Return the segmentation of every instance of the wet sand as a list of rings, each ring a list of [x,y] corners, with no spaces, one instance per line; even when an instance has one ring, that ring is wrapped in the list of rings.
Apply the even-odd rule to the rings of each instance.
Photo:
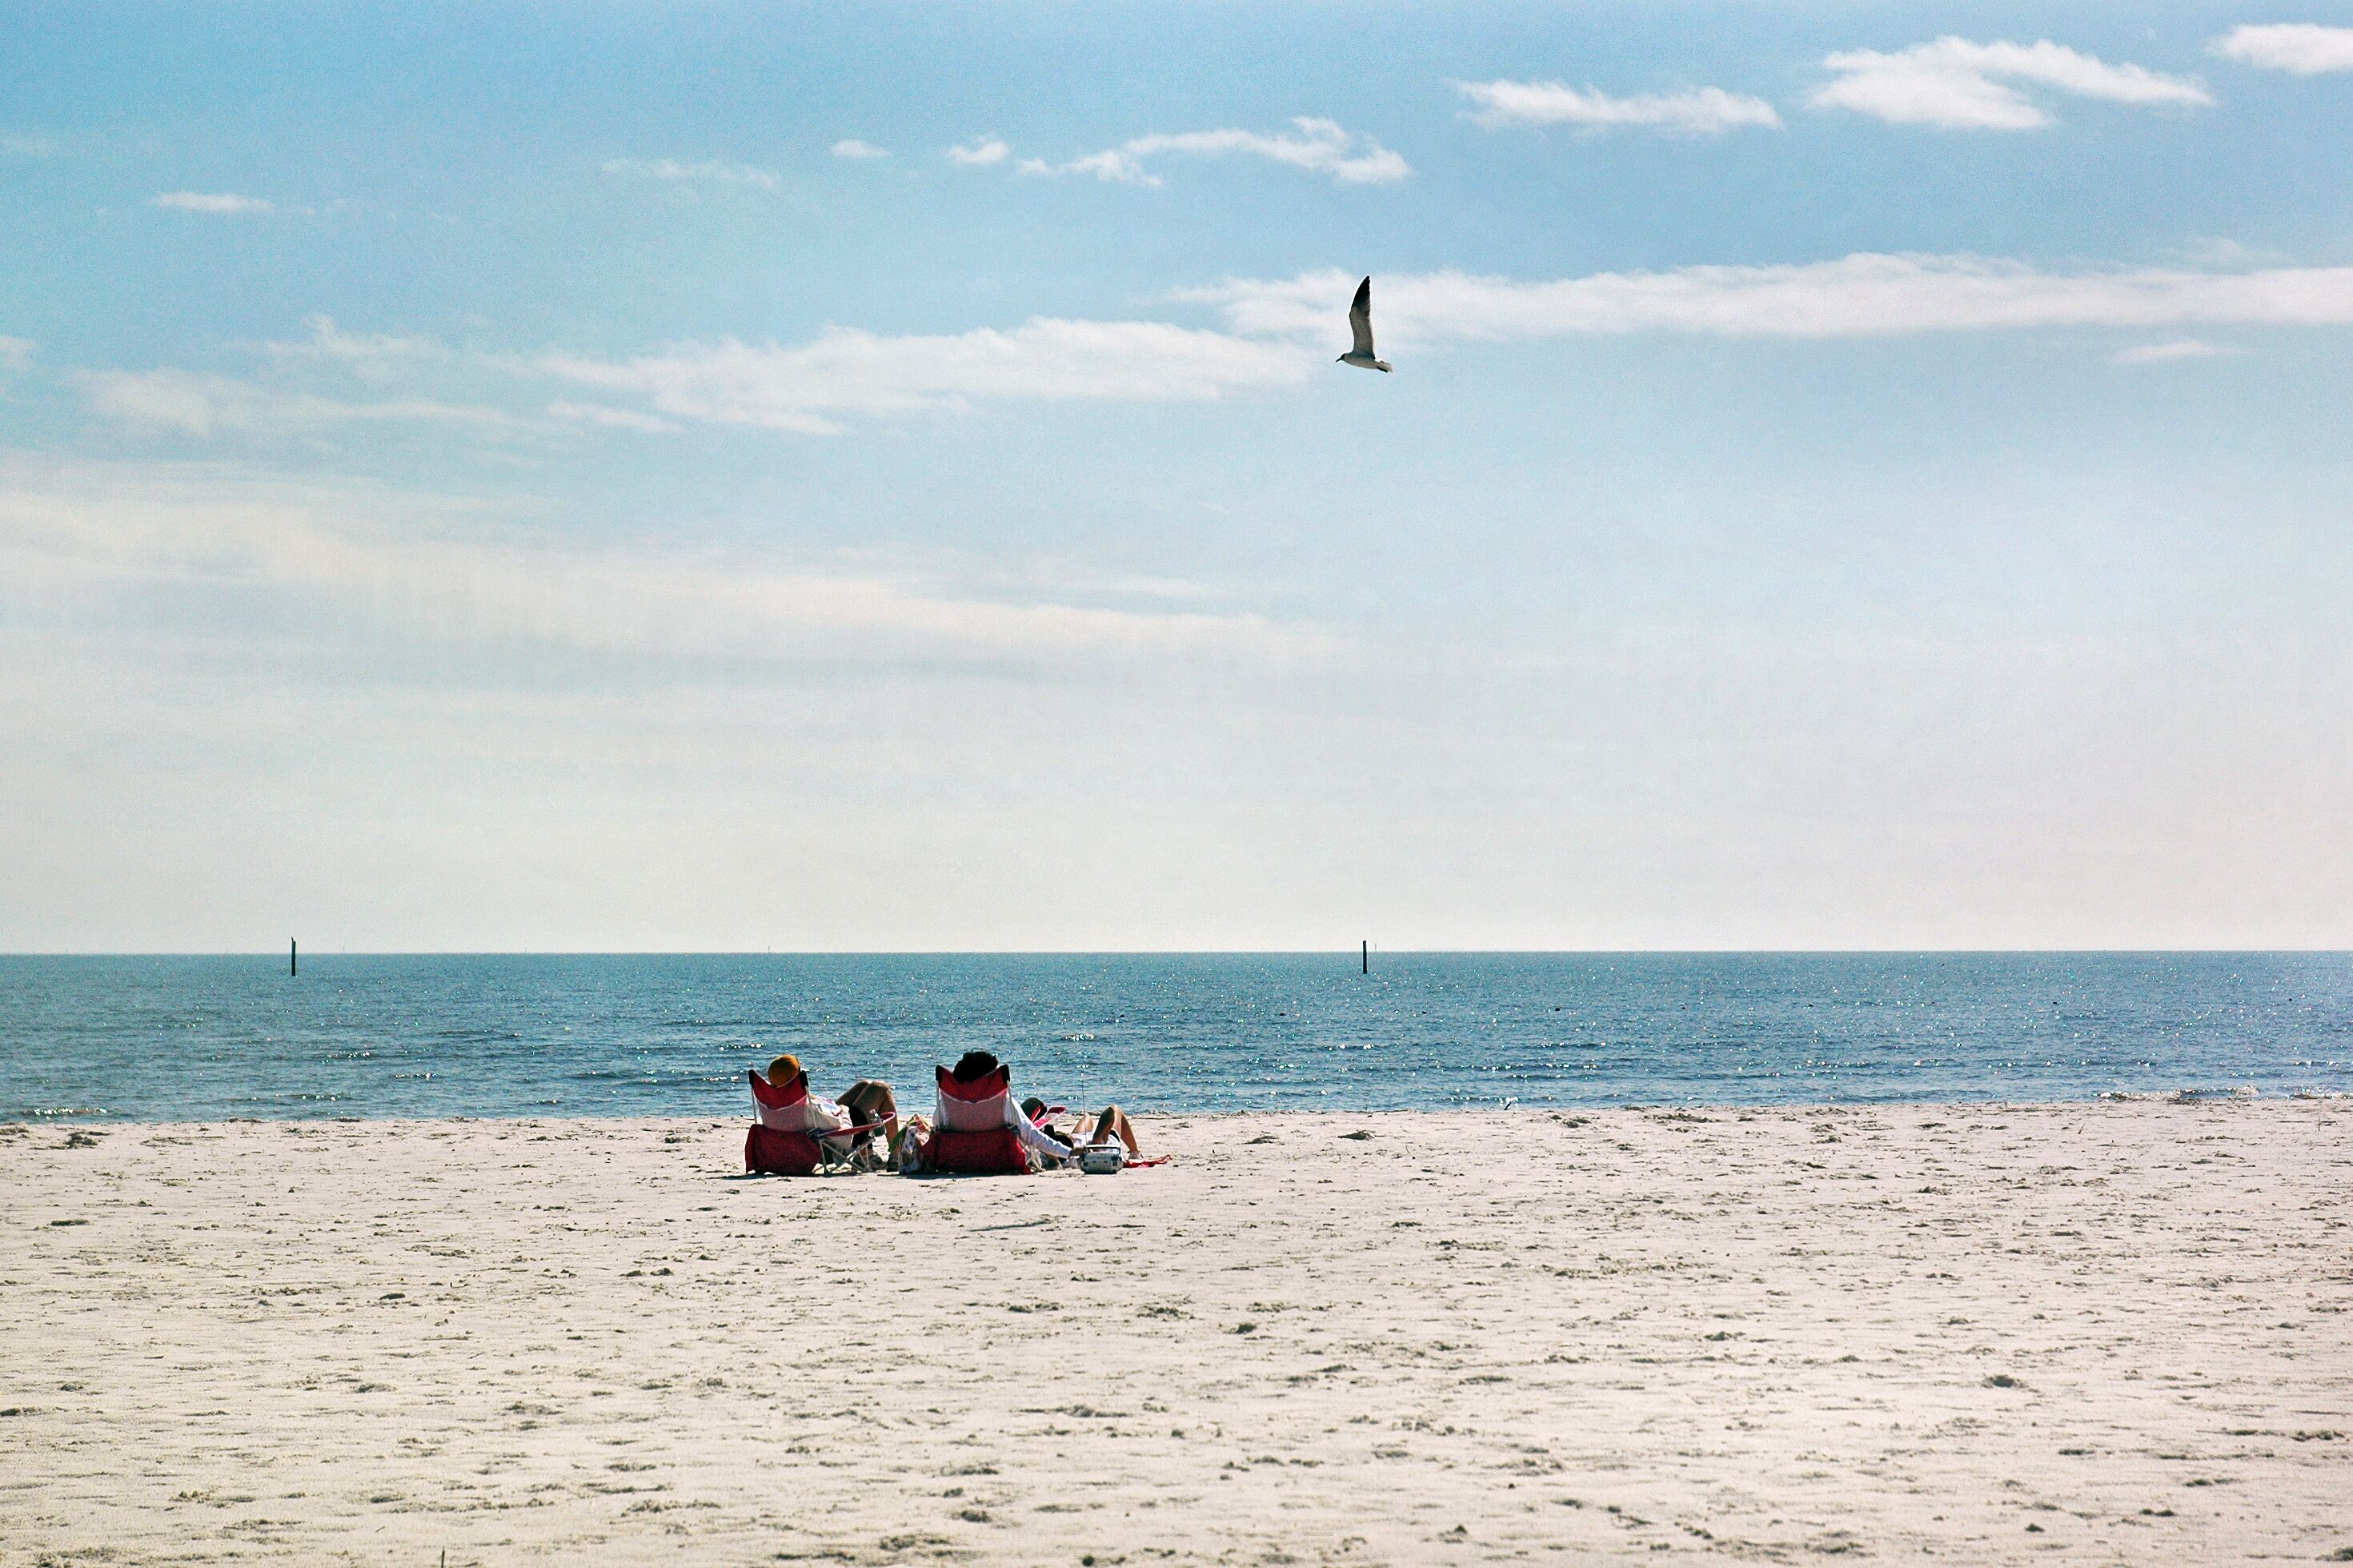
[[[1109,1178],[739,1180],[741,1122],[639,1120],[0,1128],[0,1563],[130,1564],[242,1562],[711,1563],[1399,1563],[1936,1556],[1973,1563],[2316,1561],[2353,1545],[2353,1104],[2226,1101],[2070,1106],[1185,1118],[1143,1124],[1176,1163]]]

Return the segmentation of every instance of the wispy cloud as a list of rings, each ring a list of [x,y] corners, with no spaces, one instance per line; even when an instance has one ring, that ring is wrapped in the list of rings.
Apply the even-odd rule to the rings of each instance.
[[[16,369],[28,365],[37,351],[37,344],[31,340],[21,337],[0,335],[0,369]]]
[[[2134,105],[2211,106],[2215,101],[2200,83],[2129,64],[2112,64],[2050,41],[1978,43],[1948,35],[1894,54],[1862,49],[1830,55],[1823,64],[1839,78],[1817,90],[1809,100],[1816,107],[1855,111],[1893,123],[1929,125],[1947,129],[2032,130],[2055,123],[2052,117],[2011,84],[2031,83],[2084,98]]]
[[[314,431],[323,427],[367,423],[422,423],[460,426],[482,433],[516,434],[533,429],[532,422],[495,408],[418,397],[358,402],[273,387],[256,381],[166,367],[142,371],[81,372],[74,377],[92,411],[126,423],[175,431],[201,438],[227,433],[279,436]]]
[[[1014,328],[900,336],[835,328],[803,344],[690,344],[617,361],[562,353],[526,355],[455,349],[425,336],[348,332],[326,316],[311,317],[306,337],[251,345],[260,364],[250,376],[169,368],[87,371],[71,377],[90,411],[131,428],[200,439],[311,437],[335,427],[427,425],[499,443],[575,439],[582,427],[670,433],[685,421],[752,426],[809,434],[838,434],[850,418],[965,409],[983,401],[1196,401],[1304,379],[1320,355],[1293,343],[1262,341],[1153,321],[1031,320]],[[552,386],[617,395],[596,401],[550,393]]]
[[[51,138],[40,135],[12,133],[0,135],[0,154],[16,157],[36,158],[51,156],[59,151],[58,144]]]
[[[2305,24],[2241,25],[2211,45],[2216,54],[2256,67],[2306,76],[2353,70],[2353,27]]]
[[[2187,240],[2179,247],[2179,258],[2196,269],[2217,271],[2253,270],[2272,266],[2289,259],[2282,252],[2269,247],[2254,246],[2223,236],[2202,236]]]
[[[961,166],[984,167],[1002,163],[1010,155],[1009,146],[1000,139],[989,136],[966,144],[948,147],[944,154],[949,161]]]
[[[2230,356],[2239,352],[2233,348],[2194,339],[2182,339],[2131,346],[2116,352],[2112,357],[2114,363],[2127,366],[2159,364],[2191,359]]]
[[[703,183],[748,186],[767,191],[778,190],[781,182],[775,173],[754,166],[716,162],[688,163],[666,159],[610,159],[602,165],[605,174],[678,183]]]
[[[1560,83],[1503,80],[1454,83],[1458,90],[1480,107],[1464,112],[1465,117],[1488,129],[1569,126],[1588,132],[1627,127],[1647,127],[1695,135],[1712,135],[1744,127],[1778,128],[1784,123],[1773,106],[1762,99],[1710,87],[1668,93],[1617,97],[1591,89],[1581,91]]]
[[[149,369],[82,371],[69,377],[92,412],[132,428],[197,438],[311,439],[334,427],[414,425],[434,427],[504,444],[567,436],[565,427],[592,422],[586,416],[545,413],[529,407],[538,372],[511,356],[461,350],[414,333],[351,333],[322,313],[307,318],[305,337],[242,345],[259,361],[251,375],[236,376],[165,366]]]
[[[2055,272],[2014,260],[1974,257],[1863,253],[1831,260],[1777,266],[1697,266],[1661,271],[1610,272],[1548,281],[1523,281],[1451,271],[1380,279],[1381,330],[1385,343],[1499,340],[1657,331],[1730,336],[1828,339],[2055,327],[2143,328],[2195,325],[2353,326],[2353,268],[2274,269],[2238,273],[2129,268]],[[1279,281],[1236,281],[1179,295],[1221,307],[1233,332],[1246,336],[1317,341],[1332,337],[1356,278],[1334,270]]]
[[[737,668],[938,664],[1050,666],[1082,675],[1110,660],[1314,661],[1335,651],[1336,638],[1315,623],[1280,623],[1255,613],[1168,605],[1140,608],[1090,603],[1034,580],[1008,592],[953,557],[886,563],[799,560],[760,553],[594,546],[525,531],[479,503],[354,484],[324,485],[252,478],[205,464],[101,465],[0,458],[0,602],[17,591],[91,601],[112,590],[146,597],[159,582],[232,593],[243,609],[281,599],[285,623],[378,629],[424,642],[532,642],[583,652]],[[488,682],[509,661],[468,662]]]
[[[674,421],[630,409],[606,405],[568,400],[556,400],[546,405],[545,413],[551,418],[575,423],[650,433],[674,433],[682,428]]]
[[[690,343],[628,358],[458,352],[419,337],[349,333],[318,317],[307,340],[262,346],[264,375],[247,378],[171,368],[81,373],[73,378],[92,411],[129,426],[195,437],[288,438],[364,425],[438,427],[495,443],[575,440],[583,426],[665,434],[694,422],[830,436],[860,420],[968,409],[987,402],[1202,402],[1306,381],[1339,340],[1355,275],[1331,270],[1277,280],[1232,280],[1175,296],[1220,312],[1225,331],[1155,321],[1034,318],[1018,326],[934,334],[890,334],[838,327],[801,344]],[[2353,268],[2052,270],[1995,257],[1860,253],[1825,261],[1767,266],[1699,266],[1530,281],[1451,271],[1381,277],[1383,341],[1401,345],[1653,332],[1817,340],[2055,328],[2340,327],[2353,325]],[[2121,348],[2117,360],[2129,365],[2225,351],[2188,339]],[[604,397],[549,396],[554,387]]]
[[[818,434],[837,433],[843,417],[963,408],[980,399],[1156,401],[1211,399],[1241,389],[1298,382],[1312,371],[1316,357],[1287,344],[1266,343],[1155,322],[1039,319],[1009,330],[983,329],[955,335],[886,335],[838,328],[802,346],[760,345],[734,342],[685,346],[618,363],[558,355],[543,362],[547,372],[580,385],[646,396],[660,412],[677,418]]]
[[[163,208],[213,215],[236,216],[269,214],[277,210],[276,204],[269,199],[229,193],[201,193],[190,191],[177,191],[159,194],[151,198],[152,205]]]
[[[270,342],[260,345],[261,352],[272,360],[282,362],[311,361],[336,364],[364,376],[382,379],[407,366],[448,360],[451,352],[438,341],[417,334],[347,333],[327,315],[317,314],[305,319],[311,334],[303,339]]]
[[[831,144],[830,153],[837,158],[850,160],[873,160],[889,159],[892,155],[889,150],[860,139],[847,138]]]
[[[1212,158],[1240,155],[1261,158],[1324,175],[1342,184],[1387,184],[1407,179],[1412,170],[1401,156],[1369,139],[1346,131],[1334,120],[1303,116],[1293,121],[1296,133],[1267,134],[1234,129],[1139,136],[1111,148],[1059,164],[1031,158],[1019,164],[1021,174],[1035,175],[1082,175],[1110,182],[1158,185],[1162,179],[1146,167],[1146,161],[1166,154]]]

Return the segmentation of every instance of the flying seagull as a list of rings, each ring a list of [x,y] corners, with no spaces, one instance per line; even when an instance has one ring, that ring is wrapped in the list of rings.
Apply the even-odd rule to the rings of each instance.
[[[1353,344],[1351,351],[1339,357],[1338,363],[1388,373],[1393,369],[1390,365],[1376,356],[1370,316],[1371,280],[1366,276],[1356,290],[1349,313]]]

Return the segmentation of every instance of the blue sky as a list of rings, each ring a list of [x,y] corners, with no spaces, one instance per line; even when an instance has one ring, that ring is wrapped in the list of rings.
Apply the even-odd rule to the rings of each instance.
[[[2353,941],[2353,430],[2352,8],[1720,5],[1712,6],[1049,7],[0,5],[0,948],[586,948],[1798,947],[2344,945]],[[1388,377],[1339,367],[1348,291],[1369,272]]]

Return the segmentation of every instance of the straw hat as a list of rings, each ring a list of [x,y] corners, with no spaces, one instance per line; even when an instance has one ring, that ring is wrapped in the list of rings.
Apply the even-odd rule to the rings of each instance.
[[[770,1065],[766,1075],[769,1083],[781,1086],[788,1086],[802,1074],[803,1069],[797,1056],[788,1054],[776,1056]]]

